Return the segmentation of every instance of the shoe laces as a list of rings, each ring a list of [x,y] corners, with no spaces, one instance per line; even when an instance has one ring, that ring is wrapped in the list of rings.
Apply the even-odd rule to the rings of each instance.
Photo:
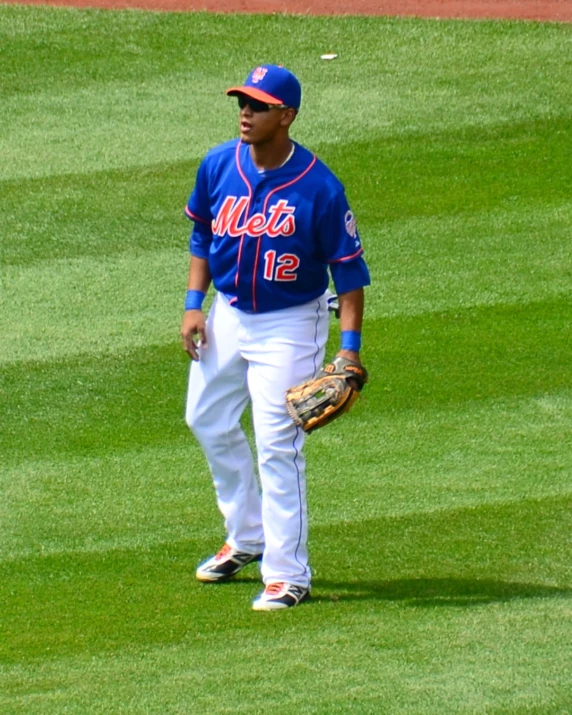
[[[269,595],[276,595],[280,593],[283,589],[284,587],[284,582],[279,582],[277,583],[272,583],[267,586],[265,590],[266,594]]]
[[[232,549],[232,547],[227,543],[226,542],[219,552],[215,555],[215,560],[220,560],[227,556],[228,554]]]

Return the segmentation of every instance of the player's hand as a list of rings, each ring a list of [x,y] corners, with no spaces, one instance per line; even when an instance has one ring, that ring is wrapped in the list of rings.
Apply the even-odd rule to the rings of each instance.
[[[336,356],[342,357],[362,365],[360,357],[359,352],[352,351],[348,350],[340,349]],[[354,390],[359,390],[358,382],[356,380],[349,378],[348,382]]]
[[[189,356],[195,361],[199,360],[198,346],[199,342],[202,348],[207,348],[206,325],[206,315],[200,310],[187,310],[184,314],[181,330],[181,335],[183,343],[183,347]]]
[[[359,352],[352,351],[350,350],[340,349],[336,356],[339,356],[357,363],[361,365],[361,361]]]

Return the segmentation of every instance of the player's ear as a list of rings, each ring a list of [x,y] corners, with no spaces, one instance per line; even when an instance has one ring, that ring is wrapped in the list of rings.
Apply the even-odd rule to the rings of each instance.
[[[292,108],[287,108],[284,112],[283,116],[281,120],[281,125],[287,127],[291,125],[296,118],[297,114],[296,110]]]

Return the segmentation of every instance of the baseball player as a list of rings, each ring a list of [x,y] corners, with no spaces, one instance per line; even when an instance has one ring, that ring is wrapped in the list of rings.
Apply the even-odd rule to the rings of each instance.
[[[209,151],[199,168],[185,214],[195,223],[190,238],[191,255],[187,294],[181,332],[184,347],[192,359],[185,419],[203,449],[212,473],[218,505],[225,521],[226,541],[220,552],[197,567],[196,578],[204,582],[219,582],[230,578],[251,562],[259,561],[265,589],[252,604],[254,611],[290,608],[309,598],[311,577],[307,548],[308,523],[303,430],[292,421],[285,408],[285,390],[316,375],[324,361],[328,330],[328,287],[330,273],[338,294],[341,329],[340,355],[359,363],[364,291],[370,280],[354,218],[340,181],[314,154],[290,138],[290,130],[301,105],[301,86],[296,76],[282,66],[264,65],[254,68],[243,85],[230,88],[226,93],[239,99],[239,137]],[[249,400],[252,406],[258,470],[239,420]],[[211,281],[217,291],[207,319],[201,307]]]

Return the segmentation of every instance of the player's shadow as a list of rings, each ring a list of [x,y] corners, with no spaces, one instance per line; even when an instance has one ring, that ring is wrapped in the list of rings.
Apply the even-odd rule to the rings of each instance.
[[[572,594],[572,589],[561,587],[486,579],[450,578],[418,578],[387,580],[375,580],[344,582],[316,578],[313,582],[312,600],[320,602],[365,600],[396,601],[418,607],[453,606],[476,606],[490,603],[532,598],[569,598]]]
[[[205,582],[201,583],[201,586],[208,588],[216,587],[217,589],[221,587],[244,587],[251,586],[256,584],[263,588],[263,585],[261,575],[254,570],[254,566],[247,566],[248,572],[242,572],[236,576],[230,578],[226,580],[215,582]]]
[[[510,582],[491,579],[445,578],[435,577],[386,580],[370,580],[346,582],[315,578],[312,584],[312,602],[321,603],[343,601],[377,601],[400,602],[406,606],[425,607],[464,607],[506,602],[519,599],[542,598],[570,598],[572,594],[571,588],[516,582]],[[251,590],[254,585],[261,586],[261,577],[252,567],[246,572],[224,582],[216,583],[217,588],[223,587],[242,588]],[[205,583],[206,588],[213,585]]]

